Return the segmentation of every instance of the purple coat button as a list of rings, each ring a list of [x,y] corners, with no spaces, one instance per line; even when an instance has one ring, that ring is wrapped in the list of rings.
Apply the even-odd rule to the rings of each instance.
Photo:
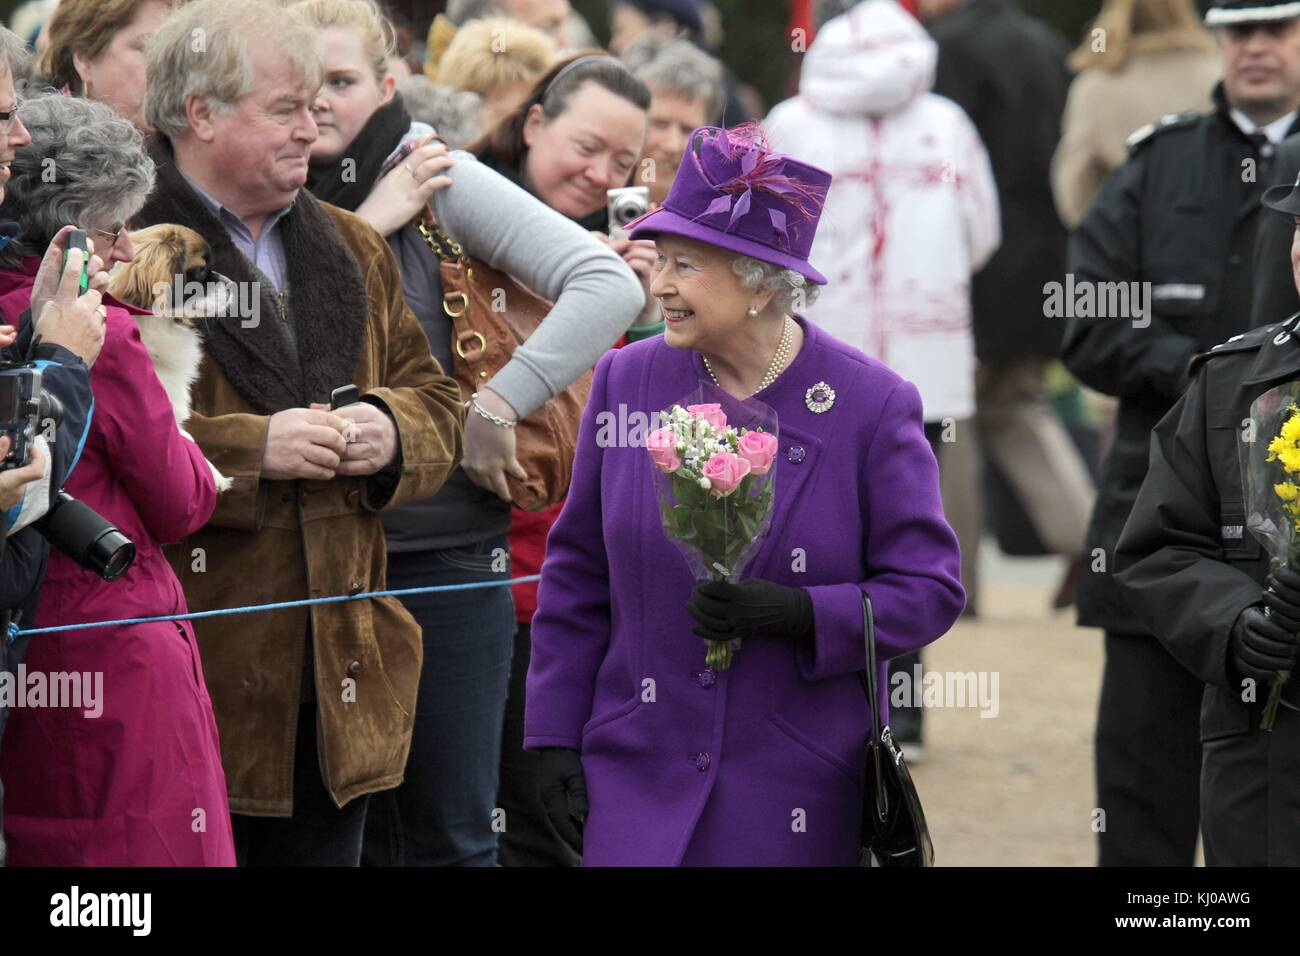
[[[701,753],[695,756],[694,764],[697,770],[701,772],[707,772],[711,763],[711,759],[709,753]]]
[[[796,445],[789,448],[787,454],[787,460],[791,463],[797,464],[803,462],[806,456],[805,448]]]
[[[693,678],[701,687],[707,689],[713,687],[717,681],[717,674],[711,669],[706,669],[696,673]]]

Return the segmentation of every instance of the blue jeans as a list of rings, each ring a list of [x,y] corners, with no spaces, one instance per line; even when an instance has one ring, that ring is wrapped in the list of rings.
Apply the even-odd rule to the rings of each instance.
[[[367,816],[362,865],[449,866],[494,866],[497,861],[497,830],[501,829],[495,811],[502,730],[515,626],[513,600],[508,586],[407,596],[402,601],[423,629],[424,659],[419,686],[412,744],[402,786],[372,795]],[[508,538],[504,534],[472,546],[436,551],[388,554],[387,586],[391,589],[460,584],[509,579]],[[495,551],[497,556],[498,571],[492,571]]]

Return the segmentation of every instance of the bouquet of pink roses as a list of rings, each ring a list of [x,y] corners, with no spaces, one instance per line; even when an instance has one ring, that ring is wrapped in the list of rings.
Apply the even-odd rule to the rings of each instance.
[[[736,578],[757,550],[771,523],[778,434],[776,413],[762,402],[738,400],[716,388],[702,384],[697,403],[678,402],[662,415],[665,425],[648,434],[647,448],[652,460],[664,531],[686,557],[697,580],[711,577],[717,580]],[[728,669],[740,640],[708,644],[706,667]],[[724,405],[732,411],[730,421]],[[702,401],[709,396],[718,401]]]

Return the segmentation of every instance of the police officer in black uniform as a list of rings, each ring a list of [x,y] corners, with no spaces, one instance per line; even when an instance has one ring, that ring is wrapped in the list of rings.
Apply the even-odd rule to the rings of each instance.
[[[1102,308],[1070,318],[1063,346],[1064,363],[1085,385],[1120,399],[1116,435],[1104,472],[1090,526],[1078,602],[1080,625],[1105,628],[1106,659],[1096,737],[1098,806],[1105,814],[1099,844],[1101,865],[1192,865],[1199,820],[1200,746],[1198,732],[1202,682],[1152,638],[1150,626],[1137,619],[1114,582],[1115,546],[1146,472],[1151,430],[1186,390],[1191,357],[1249,326],[1253,248],[1261,198],[1278,141],[1300,128],[1295,112],[1300,100],[1300,6],[1275,0],[1220,0],[1205,17],[1217,33],[1225,80],[1214,90],[1214,111],[1168,116],[1133,134],[1129,159],[1104,184],[1070,241],[1068,263],[1076,289],[1092,288],[1095,303],[1124,301],[1107,294],[1107,283],[1125,283],[1131,308],[1122,316]]]
[[[1190,389],[1153,432],[1148,472],[1118,546],[1118,583],[1133,610],[1183,666],[1205,684],[1201,712],[1202,772],[1200,793],[1205,854],[1208,865],[1300,865],[1300,675],[1287,684],[1272,733],[1259,729],[1272,678],[1280,671],[1296,667],[1300,643],[1300,573],[1283,568],[1270,574],[1268,554],[1248,528],[1239,455],[1241,441],[1269,442],[1273,436],[1257,433],[1247,425],[1251,402],[1271,388],[1300,378],[1300,312],[1285,321],[1238,335],[1193,359]],[[1263,201],[1293,222],[1292,261],[1300,261],[1300,186],[1270,188]]]

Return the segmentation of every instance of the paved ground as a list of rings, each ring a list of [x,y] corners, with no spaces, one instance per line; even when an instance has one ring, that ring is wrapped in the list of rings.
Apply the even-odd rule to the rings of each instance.
[[[1095,802],[1092,760],[1092,741],[1103,659],[1100,631],[1074,627],[1074,612],[1051,612],[1049,602],[1062,567],[1057,559],[1005,559],[990,546],[982,555],[981,617],[960,622],[952,632],[925,652],[924,670],[997,672],[999,713],[994,718],[981,717],[978,709],[927,709],[924,760],[912,769],[936,845],[936,865],[1094,865],[1096,850],[1091,815]]]

